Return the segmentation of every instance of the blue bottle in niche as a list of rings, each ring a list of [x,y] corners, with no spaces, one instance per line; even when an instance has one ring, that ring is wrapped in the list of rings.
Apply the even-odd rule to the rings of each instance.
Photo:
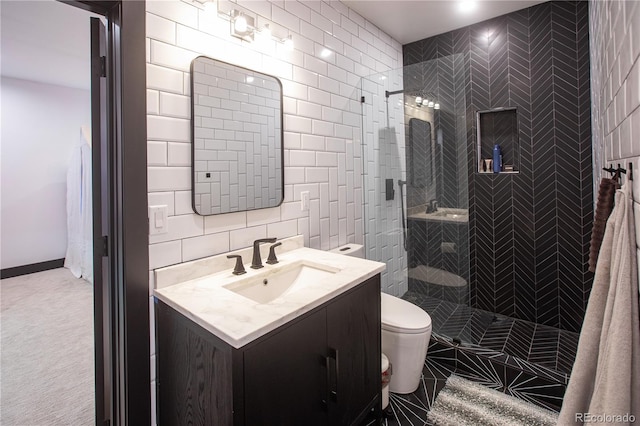
[[[502,158],[500,145],[496,144],[495,143],[493,150],[493,172],[496,173],[500,173],[502,169]]]

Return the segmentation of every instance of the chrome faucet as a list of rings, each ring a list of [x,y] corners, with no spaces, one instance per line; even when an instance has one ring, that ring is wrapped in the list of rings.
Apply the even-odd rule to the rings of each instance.
[[[426,212],[427,214],[436,212],[438,207],[438,204],[437,199],[433,199],[429,201]]]
[[[260,252],[260,243],[273,243],[278,239],[274,238],[266,238],[264,239],[258,239],[253,242],[253,255],[251,267],[253,269],[259,269],[263,267]]]

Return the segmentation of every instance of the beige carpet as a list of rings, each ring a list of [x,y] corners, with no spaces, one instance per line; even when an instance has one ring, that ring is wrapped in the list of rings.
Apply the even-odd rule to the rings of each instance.
[[[0,280],[0,425],[5,426],[94,425],[94,399],[93,298],[92,285],[81,279],[76,279],[66,268]]]

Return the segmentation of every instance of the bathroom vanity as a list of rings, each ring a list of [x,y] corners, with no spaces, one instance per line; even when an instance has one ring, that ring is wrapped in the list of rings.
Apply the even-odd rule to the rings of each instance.
[[[155,290],[157,389],[158,424],[167,425],[356,425],[373,410],[380,411],[381,396],[380,353],[380,273],[385,265],[305,248],[299,248],[280,254],[280,269],[249,271],[246,278],[230,277],[229,272],[208,275],[160,288]],[[301,262],[308,267],[323,267],[333,275],[329,278],[323,276],[314,284],[313,270],[306,283],[298,283],[273,300],[257,302],[237,292],[258,279],[276,281]]]

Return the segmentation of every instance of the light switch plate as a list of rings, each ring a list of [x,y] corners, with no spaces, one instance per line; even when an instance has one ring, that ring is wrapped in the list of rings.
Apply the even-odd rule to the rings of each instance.
[[[155,206],[149,206],[149,235],[163,234],[168,232],[168,205],[157,205]]]
[[[303,191],[300,193],[301,197],[301,209],[302,211],[306,211],[309,210],[309,191]]]

